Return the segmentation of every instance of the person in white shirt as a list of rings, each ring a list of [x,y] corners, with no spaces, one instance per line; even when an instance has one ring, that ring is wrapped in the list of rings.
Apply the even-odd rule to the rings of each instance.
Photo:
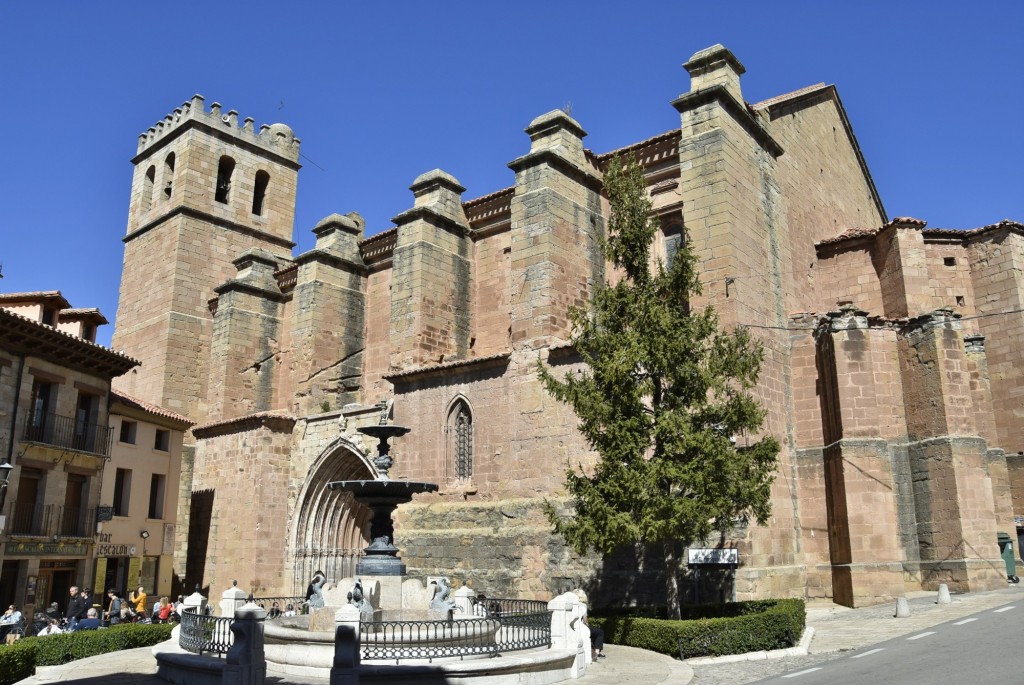
[[[56,620],[52,619],[47,619],[47,625],[36,634],[39,636],[51,635],[56,634],[60,634],[64,632],[59,626]]]
[[[13,603],[9,607],[0,618],[0,644],[4,641],[13,628],[21,626],[22,618],[22,614]]]

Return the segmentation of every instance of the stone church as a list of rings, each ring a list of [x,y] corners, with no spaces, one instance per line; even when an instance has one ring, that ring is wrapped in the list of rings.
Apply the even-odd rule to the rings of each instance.
[[[386,419],[413,429],[395,442],[392,477],[437,482],[441,488],[398,510],[395,540],[412,575],[443,574],[496,596],[545,597],[577,582],[595,591],[598,604],[658,601],[651,588],[664,566],[627,550],[607,559],[577,556],[553,536],[542,510],[544,500],[559,502],[565,470],[595,464],[570,410],[547,395],[536,376],[538,358],[563,373],[581,364],[569,341],[567,308],[584,303],[607,269],[597,245],[606,219],[601,172],[615,154],[641,163],[661,226],[656,252],[665,260],[685,239],[701,258],[704,300],[715,305],[724,326],[748,326],[763,342],[767,356],[757,394],[768,411],[766,427],[781,443],[771,520],[730,531],[704,546],[736,549],[736,563],[680,567],[686,583],[700,569],[725,598],[827,597],[848,605],[870,604],[943,582],[955,590],[987,590],[1007,583],[996,530],[1013,531],[1016,452],[1024,449],[1020,340],[1024,334],[1024,225],[1009,220],[971,230],[928,229],[922,220],[887,216],[835,86],[818,84],[751,105],[742,98],[742,63],[718,44],[687,60],[691,89],[673,101],[680,125],[619,150],[597,153],[585,147],[583,126],[561,110],[541,115],[527,126],[522,155],[509,162],[515,184],[469,199],[457,179],[441,169],[414,179],[409,206],[396,212],[392,228],[367,230],[359,213],[332,214],[315,226],[316,247],[294,255],[292,238],[301,141],[284,123],[260,126],[196,95],[138,137],[114,347],[143,362],[115,385],[197,422],[184,455],[175,573],[186,587],[226,588],[234,580],[262,595],[300,594],[316,568],[337,579],[350,574],[368,535],[367,510],[326,483],[377,475],[357,427]]]

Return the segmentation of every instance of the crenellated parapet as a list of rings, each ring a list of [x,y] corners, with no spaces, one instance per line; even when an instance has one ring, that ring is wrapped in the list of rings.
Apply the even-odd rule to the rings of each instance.
[[[199,94],[195,94],[144,132],[139,134],[137,154],[162,144],[164,140],[186,128],[189,123],[201,124],[267,150],[294,161],[298,160],[300,152],[300,139],[294,136],[292,129],[283,123],[263,124],[257,130],[253,117],[245,117],[239,126],[238,111],[232,109],[224,112],[220,103],[215,102],[210,105],[209,111],[205,110],[204,97]]]

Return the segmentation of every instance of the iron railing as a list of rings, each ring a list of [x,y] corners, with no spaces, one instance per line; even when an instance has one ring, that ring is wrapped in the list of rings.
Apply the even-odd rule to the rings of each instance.
[[[179,640],[179,645],[187,651],[199,654],[210,653],[220,656],[226,654],[232,642],[232,636],[230,628],[234,617],[217,617],[199,612],[196,607],[185,607],[181,613]]]
[[[253,599],[253,602],[267,611],[267,618],[271,619],[283,614],[288,610],[287,608],[290,604],[295,614],[303,614],[307,613],[306,600],[304,596],[282,596],[278,597],[258,597]],[[278,603],[279,614],[274,615],[274,602]]]
[[[361,658],[365,660],[407,660],[464,657],[477,655],[496,656],[502,653],[537,648],[549,648],[551,644],[551,615],[546,602],[533,600],[491,599],[486,601],[487,611],[485,616],[447,620],[424,621],[420,620],[361,622],[360,627]]]
[[[110,455],[112,428],[92,423],[79,422],[75,418],[51,413],[39,413],[31,410],[26,416],[23,440],[100,455],[106,457]]]
[[[5,533],[18,536],[77,538],[91,538],[95,528],[95,509],[84,507],[73,507],[58,505],[43,505],[20,503],[16,501],[9,506]]]

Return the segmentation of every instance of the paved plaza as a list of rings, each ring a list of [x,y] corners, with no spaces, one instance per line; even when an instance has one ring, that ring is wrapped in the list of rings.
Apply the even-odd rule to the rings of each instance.
[[[919,592],[908,596],[912,616],[895,619],[895,603],[859,609],[851,609],[828,603],[809,603],[807,624],[815,630],[808,655],[771,659],[751,655],[747,657],[724,657],[713,662],[694,665],[662,655],[612,644],[606,647],[607,657],[589,666],[585,677],[576,681],[580,685],[670,684],[677,685],[742,685],[788,670],[805,663],[825,661],[844,651],[856,649],[914,632],[971,614],[1013,602],[1024,596],[1018,585],[1004,589],[953,596],[950,604],[936,604],[936,592]],[[66,682],[81,685],[166,685],[156,674],[156,661],[150,648],[141,648],[85,659],[61,666],[41,668],[38,674],[20,682],[25,685]],[[276,685],[324,685],[322,680],[284,680],[271,676],[266,682]]]

